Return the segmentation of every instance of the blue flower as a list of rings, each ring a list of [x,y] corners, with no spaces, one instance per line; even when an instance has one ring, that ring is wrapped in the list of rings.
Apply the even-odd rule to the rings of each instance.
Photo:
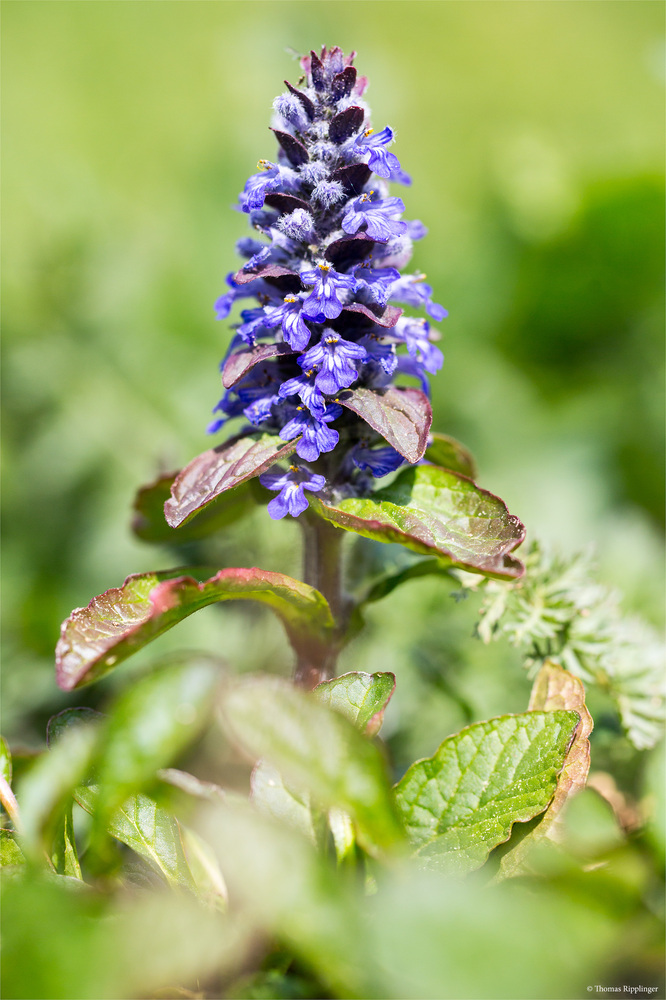
[[[358,371],[354,361],[363,360],[368,356],[366,350],[358,344],[342,339],[340,335],[329,329],[324,329],[320,342],[297,359],[299,364],[306,371],[315,367],[319,370],[315,378],[315,385],[325,394],[334,394],[343,388],[349,387],[358,377]]]
[[[395,371],[397,364],[397,357],[394,345],[389,343],[384,342],[381,334],[371,333],[363,336],[359,342],[366,350],[369,360],[379,364],[388,375],[392,375]]]
[[[409,355],[421,364],[425,370],[432,374],[436,374],[442,366],[444,359],[442,353],[430,340],[430,327],[427,320],[411,318],[400,318],[395,328],[391,331],[392,335],[401,340],[406,344]]]
[[[265,309],[265,325],[271,329],[280,324],[284,339],[295,351],[303,351],[308,345],[312,334],[302,317],[303,297],[295,295],[287,295],[279,306],[272,307]]]
[[[310,505],[303,491],[318,492],[324,488],[326,481],[324,476],[312,473],[308,468],[292,465],[287,472],[283,472],[277,467],[259,476],[260,483],[265,487],[271,490],[280,490],[279,495],[268,503],[268,512],[272,519],[280,519],[289,514],[294,517],[299,516]]]
[[[375,448],[368,447],[361,442],[352,449],[350,456],[354,464],[363,471],[369,471],[374,477],[379,478],[399,468],[406,461],[395,449],[390,446]]]
[[[288,441],[302,434],[297,446],[296,451],[299,456],[307,461],[315,461],[321,452],[328,452],[333,450],[338,443],[339,433],[326,425],[339,417],[343,411],[341,406],[333,403],[327,406],[324,412],[319,419],[311,414],[309,410],[302,406],[298,407],[294,417],[280,430],[280,439]]]
[[[304,315],[316,320],[331,319],[338,317],[341,312],[344,304],[338,297],[338,290],[356,290],[356,281],[353,275],[341,274],[334,270],[330,264],[319,263],[315,269],[305,270],[300,273],[301,282],[306,285],[314,285],[313,290],[305,301],[303,307]]]
[[[355,144],[363,153],[369,152],[368,166],[379,176],[390,179],[397,175],[396,179],[400,177],[407,177],[402,171],[398,158],[384,148],[394,141],[394,131],[387,125],[379,134],[372,128],[367,129],[355,140]]]
[[[321,391],[315,384],[315,371],[314,369],[299,376],[291,378],[282,383],[279,390],[280,398],[287,398],[293,396],[298,396],[311,413],[320,419],[325,411],[326,407],[326,401]]]
[[[342,227],[348,234],[354,234],[358,232],[361,226],[365,226],[365,231],[371,238],[380,242],[387,242],[393,236],[404,235],[407,231],[407,224],[399,220],[399,216],[404,210],[404,204],[400,198],[391,197],[380,200],[371,200],[372,192],[362,194],[348,204],[346,213],[342,220]]]
[[[400,272],[394,267],[374,268],[364,263],[353,266],[352,271],[357,281],[358,290],[362,293],[363,300],[384,307],[387,303],[392,288],[395,282],[400,279]]]
[[[448,315],[447,310],[439,304],[432,302],[431,298],[433,289],[429,284],[424,283],[425,275],[417,274],[402,277],[392,285],[390,296],[392,300],[414,306],[425,306],[427,312],[435,321],[440,321]]]

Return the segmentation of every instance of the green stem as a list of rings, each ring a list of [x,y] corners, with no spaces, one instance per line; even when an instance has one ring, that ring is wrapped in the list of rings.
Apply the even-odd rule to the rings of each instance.
[[[336,623],[339,636],[343,633],[348,611],[342,585],[342,567],[341,552],[344,532],[318,517],[305,514],[299,520],[303,533],[304,557],[304,581],[319,591],[327,600]],[[301,657],[297,665],[294,678],[296,685],[309,689],[334,675],[340,644],[334,641],[326,654],[315,659],[311,657]]]

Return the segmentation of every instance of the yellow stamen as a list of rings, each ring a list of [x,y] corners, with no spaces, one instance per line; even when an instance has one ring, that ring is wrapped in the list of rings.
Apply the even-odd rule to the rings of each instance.
[[[289,470],[290,472],[294,472],[295,473],[300,471],[298,466],[292,465],[290,465]]]
[[[316,266],[318,266],[320,270],[327,272],[331,269],[331,264],[325,263],[320,263]]]
[[[286,303],[292,303],[297,301],[297,298],[293,295],[289,295],[285,296],[284,301]]]
[[[364,136],[367,137],[374,133],[374,128],[369,128],[364,131]]]

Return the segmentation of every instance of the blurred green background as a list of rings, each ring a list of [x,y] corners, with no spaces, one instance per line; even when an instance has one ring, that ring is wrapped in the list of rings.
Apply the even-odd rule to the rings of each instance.
[[[445,367],[433,384],[435,428],[461,438],[478,457],[481,484],[498,493],[535,534],[566,549],[595,545],[602,579],[624,589],[628,605],[658,623],[662,614],[663,352],[663,5],[655,2],[282,2],[10,2],[3,2],[4,146],[4,732],[26,746],[42,744],[46,717],[66,704],[92,703],[154,657],[183,646],[221,653],[242,669],[289,670],[289,654],[279,627],[260,609],[212,608],[196,615],[97,688],[68,697],[56,692],[52,655],[61,619],[132,572],[174,565],[174,555],[133,540],[128,527],[134,490],[161,470],[176,469],[210,444],[204,430],[219,393],[217,366],[230,337],[229,325],[214,322],[212,305],[237,262],[233,242],[246,232],[246,217],[229,210],[258,158],[275,156],[269,128],[272,98],[301,74],[293,54],[327,43],[358,50],[357,66],[372,82],[367,96],[378,128],[389,122],[397,132],[396,151],[415,183],[401,192],[410,218],[422,218],[430,232],[413,257],[451,313],[442,326]],[[398,758],[412,759],[470,720],[526,707],[528,684],[512,651],[468,642],[479,605],[454,605],[438,581],[423,580],[373,608],[367,633],[347,650],[341,669],[395,669],[400,685],[386,720]],[[262,565],[299,575],[296,524],[272,524],[261,509],[218,546],[221,564]],[[516,665],[512,675],[498,668],[500,658]]]

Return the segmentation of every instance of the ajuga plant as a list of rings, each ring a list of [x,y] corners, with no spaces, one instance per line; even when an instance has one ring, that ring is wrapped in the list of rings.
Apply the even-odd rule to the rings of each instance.
[[[56,655],[58,684],[68,693],[98,679],[179,621],[208,604],[238,599],[265,603],[280,618],[294,652],[294,679],[244,675],[210,657],[188,654],[145,673],[100,713],[88,705],[67,708],[48,723],[48,750],[31,762],[13,794],[10,750],[2,747],[3,859],[13,872],[48,871],[50,896],[38,912],[54,929],[53,954],[81,939],[77,961],[61,965],[55,993],[29,979],[30,960],[16,963],[7,996],[132,996],[177,987],[155,995],[426,997],[575,995],[626,930],[621,918],[599,916],[614,880],[585,881],[584,866],[599,859],[567,856],[563,805],[586,784],[592,724],[582,683],[601,683],[612,671],[593,643],[609,644],[599,598],[584,630],[585,592],[529,560],[528,575],[513,552],[524,540],[524,527],[499,498],[477,485],[473,458],[455,439],[432,431],[428,381],[443,364],[432,325],[447,315],[421,274],[405,270],[425,225],[401,218],[406,207],[390,185],[412,183],[393,150],[393,127],[374,128],[354,60],[335,46],[301,59],[303,77],[275,100],[270,159],[261,160],[238,197],[253,233],[236,244],[243,262],[216,303],[217,317],[234,330],[221,370],[224,391],[208,431],[227,436],[176,474],[162,476],[136,496],[134,529],[141,539],[176,546],[233,528],[250,510],[273,519],[295,518],[302,529],[304,580],[257,568],[195,568],[137,574],[73,612],[63,625]],[[396,682],[388,671],[336,673],[339,651],[362,629],[364,607],[425,574],[468,590],[474,577],[488,588],[480,632],[485,639],[502,632],[523,645],[538,670],[525,712],[473,723],[416,762],[393,784],[390,760],[376,740]],[[232,791],[207,763],[206,779],[172,767],[204,732],[218,726],[237,757]],[[354,536],[407,549],[407,561],[361,581],[348,593],[344,543]],[[32,948],[17,892],[9,894],[10,948]],[[497,960],[490,987],[468,956],[480,953]],[[136,927],[142,927],[141,961],[117,961],[116,954],[135,954]],[[239,792],[238,761],[252,763],[245,790]],[[149,888],[156,882],[174,893],[153,904]],[[61,894],[84,881],[90,889],[63,904]],[[639,745],[654,741],[653,688],[649,728]],[[655,918],[638,900],[642,928]],[[558,897],[552,872],[568,884]],[[101,910],[113,920],[89,922]]]

